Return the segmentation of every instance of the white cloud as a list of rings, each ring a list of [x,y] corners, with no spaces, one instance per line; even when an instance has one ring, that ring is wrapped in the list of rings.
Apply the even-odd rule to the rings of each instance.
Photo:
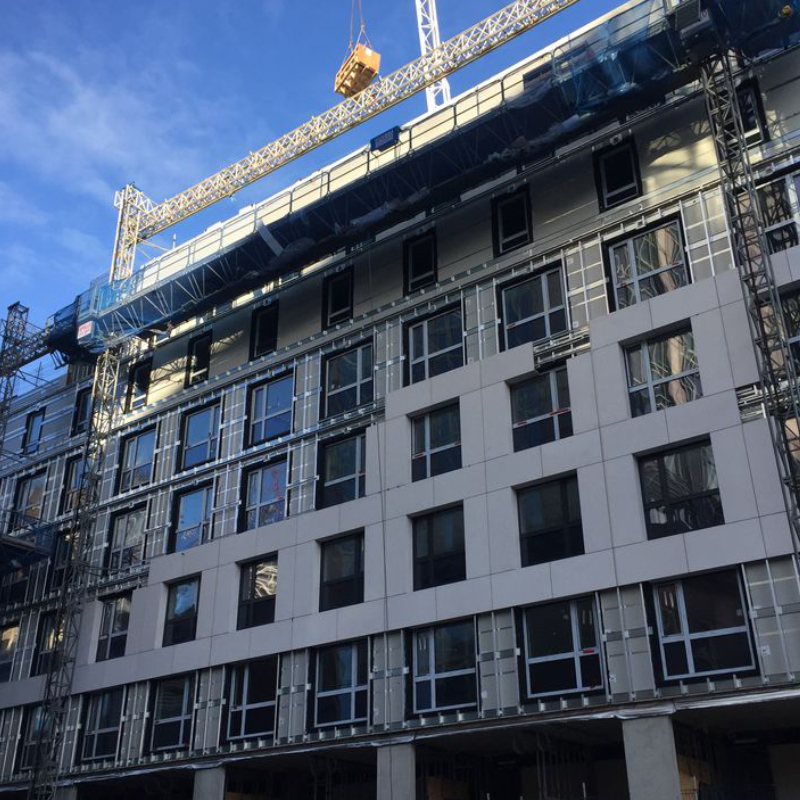
[[[29,227],[37,227],[42,225],[47,221],[47,216],[44,212],[37,208],[6,182],[0,180],[0,224],[6,224]]]

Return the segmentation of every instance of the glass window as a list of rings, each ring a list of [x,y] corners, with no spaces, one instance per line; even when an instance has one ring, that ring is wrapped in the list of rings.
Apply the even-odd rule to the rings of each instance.
[[[128,376],[127,411],[131,411],[139,409],[146,405],[150,385],[152,364],[148,361],[130,365]]]
[[[702,396],[702,389],[692,330],[685,330],[645,341],[626,349],[626,357],[631,410],[633,417],[665,408],[690,402]]]
[[[237,629],[244,629],[274,622],[278,571],[277,554],[241,565],[240,590],[237,623]]]
[[[25,602],[28,584],[28,569],[25,567],[20,567],[15,570],[11,570],[0,576],[0,606],[5,606]]]
[[[759,144],[767,139],[767,133],[764,123],[760,96],[757,84],[750,82],[744,82],[737,87],[736,92],[743,125],[745,138],[748,146]]]
[[[71,537],[67,532],[56,537],[53,555],[50,560],[47,581],[47,591],[53,591],[58,589],[64,585],[64,581],[66,577],[66,572],[70,562],[71,556]]]
[[[279,521],[286,517],[286,503],[287,461],[283,459],[272,463],[248,470],[246,474],[245,529],[249,530]]]
[[[511,387],[512,432],[515,452],[571,436],[573,432],[567,372],[566,368],[560,368],[534,377]]]
[[[540,483],[517,492],[521,546],[522,567],[548,562],[583,554],[584,548],[577,476],[572,476]]]
[[[101,624],[96,657],[97,662],[108,660],[124,656],[126,645],[130,614],[131,594],[126,594],[101,600],[102,604],[102,611]]]
[[[111,545],[108,558],[108,568],[113,571],[129,569],[142,561],[144,554],[145,533],[147,521],[147,509],[144,505],[131,510],[118,513],[112,518],[112,528]]]
[[[213,460],[217,457],[220,426],[220,407],[218,403],[185,415],[183,428],[182,469],[188,469]]]
[[[23,438],[22,447],[22,452],[26,454],[32,454],[37,451],[40,443],[45,415],[45,409],[40,409],[29,414],[26,421],[26,426]]]
[[[493,203],[493,225],[495,237],[495,255],[499,255],[528,243],[532,241],[532,229],[527,187],[519,192],[495,199]]]
[[[782,297],[782,307],[784,322],[786,326],[786,330],[785,334],[795,365],[795,369],[800,373],[800,292],[793,292]]]
[[[320,612],[363,602],[364,584],[364,540],[363,533],[340,537],[321,543],[321,567]]]
[[[166,618],[164,630],[163,646],[168,646],[194,640],[196,632],[200,579],[194,578],[171,584],[168,588],[168,594]]]
[[[86,387],[77,391],[72,423],[72,435],[84,434],[88,429],[91,411],[92,391],[90,387]]]
[[[81,455],[70,458],[66,463],[65,470],[65,477],[61,502],[61,514],[73,513],[78,507],[78,503],[80,495],[81,480],[83,471],[83,459]]]
[[[172,534],[170,545],[170,552],[179,552],[199,545],[210,540],[212,533],[212,522],[213,490],[212,486],[203,486],[178,494],[176,502],[176,520]]]
[[[43,516],[46,482],[46,471],[42,471],[19,479],[17,483],[14,513],[12,517],[12,529],[24,528],[40,520]]]
[[[251,325],[251,359],[258,358],[274,351],[277,346],[278,316],[278,306],[276,302],[272,304],[258,308],[253,311]]]
[[[293,396],[293,374],[285,377],[255,386],[250,391],[249,428],[248,442],[251,446],[259,444],[291,433]]]
[[[410,359],[410,376],[412,384],[462,366],[464,362],[464,354],[461,309],[457,308],[429,318],[409,327]]]
[[[277,690],[278,686],[278,660],[277,655],[234,666],[230,669],[228,693],[227,739],[231,741],[252,738],[270,738],[274,737]]]
[[[460,581],[466,579],[466,562],[464,536],[463,506],[456,506],[413,518],[414,591]]]
[[[316,674],[315,723],[318,728],[339,725],[349,725],[367,720],[368,688],[368,644],[366,638],[355,642],[321,648],[317,651]]]
[[[38,625],[36,648],[32,665],[31,676],[42,675],[48,672],[58,654],[56,648],[62,636],[57,636],[57,619],[55,611],[41,614]]]
[[[372,402],[374,398],[373,375],[372,344],[367,343],[348,351],[328,358],[325,365],[325,416],[328,417],[354,409],[366,403]]]
[[[477,705],[476,647],[474,622],[470,619],[416,631],[414,635],[413,666],[414,686],[413,709],[415,713],[471,708]]]
[[[194,684],[193,675],[169,678],[158,682],[155,687],[151,736],[151,751],[161,751],[185,748],[189,747],[194,701]]]
[[[324,310],[323,329],[351,319],[353,312],[353,274],[351,268],[329,276],[324,279],[323,293],[324,297]]]
[[[603,684],[598,633],[599,627],[594,600],[590,597],[541,604],[525,610],[525,648],[527,671],[527,690],[529,698],[589,691],[601,688]]]
[[[365,493],[365,434],[361,433],[354,436],[324,444],[322,448],[321,492],[320,499],[320,507],[327,507],[363,497]]]
[[[460,408],[457,402],[456,404],[435,410],[412,420],[412,480],[416,481],[461,468]]]
[[[798,223],[800,223],[800,213],[796,210],[798,206],[798,176],[784,176],[758,188],[758,195],[765,228],[765,233],[770,253],[775,253],[796,246],[800,241],[798,234]]]
[[[551,337],[567,329],[567,315],[560,267],[540,273],[520,282],[515,283],[502,289],[502,303],[505,347],[509,349],[522,344],[534,342]]]
[[[631,238],[610,248],[611,264],[618,308],[623,308],[687,285],[690,279],[680,230],[677,222],[673,222]]]
[[[187,387],[195,385],[208,379],[209,375],[212,343],[212,334],[209,332],[191,340],[188,345],[186,378],[184,383]]]
[[[125,492],[147,484],[152,480],[156,437],[156,429],[150,429],[125,438],[122,444],[122,456],[120,461],[119,492]]]
[[[619,145],[597,153],[596,158],[596,171],[599,182],[598,191],[601,209],[607,209],[641,195],[641,187],[638,174],[635,148],[632,141],[627,141]]]
[[[116,756],[123,704],[123,687],[113,689],[92,695],[87,698],[82,739],[81,760],[85,762],[101,760],[113,760]]]
[[[19,635],[19,622],[8,624],[0,629],[0,682],[5,682],[10,681],[13,662]]]
[[[664,451],[638,459],[648,537],[652,539],[723,524],[724,518],[719,492],[711,442],[701,442]]]
[[[755,663],[747,621],[746,608],[739,577],[734,569],[662,583],[654,587],[654,591],[661,659],[665,679],[676,679],[753,670]]]
[[[406,285],[404,293],[408,294],[435,283],[437,279],[437,259],[436,236],[435,231],[432,230],[421,235],[406,241],[404,246],[405,266],[405,277]]]
[[[23,733],[21,738],[17,769],[22,772],[32,769],[35,765],[37,748],[40,740],[46,738],[51,727],[50,719],[44,706],[40,705],[26,708],[24,716]]]

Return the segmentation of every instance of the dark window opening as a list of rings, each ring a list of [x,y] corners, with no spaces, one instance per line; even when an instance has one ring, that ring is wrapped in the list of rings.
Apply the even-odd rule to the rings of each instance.
[[[200,582],[199,577],[169,584],[166,617],[164,629],[163,646],[170,646],[194,640],[196,631]]]
[[[116,756],[121,722],[124,688],[121,687],[92,695],[88,698],[83,723],[81,758],[83,762],[103,760],[113,760]]]
[[[554,336],[567,330],[567,310],[562,282],[561,267],[556,267],[501,288],[504,347],[508,349],[524,344],[540,341]]]
[[[268,739],[274,737],[278,681],[278,656],[272,656],[237,665],[231,668],[228,686],[227,741],[235,741],[256,738]]]
[[[321,566],[320,611],[330,610],[364,602],[364,537],[362,532],[337,538],[321,543]]]
[[[643,193],[636,148],[632,139],[617,145],[597,152],[594,157],[596,186],[601,210],[606,210],[639,196]]]
[[[410,356],[410,383],[415,383],[460,367],[464,364],[464,346],[462,324],[462,314],[460,306],[417,323],[408,326],[408,348]]]
[[[96,661],[100,662],[124,656],[126,645],[130,614],[131,594],[126,594],[102,600],[102,613],[100,631],[96,656]]]
[[[323,284],[323,300],[324,304],[323,315],[323,328],[326,329],[337,324],[344,322],[351,318],[353,313],[353,272],[351,268],[326,277]]]
[[[152,364],[149,360],[143,362],[132,364],[129,369],[128,378],[128,386],[126,407],[127,411],[131,411],[139,409],[146,405],[150,385]]]
[[[275,351],[277,347],[278,325],[278,307],[277,302],[254,310],[252,314],[251,325],[251,360],[266,355]]]
[[[92,390],[89,386],[77,391],[72,423],[72,436],[76,435],[86,433],[88,429],[91,411],[92,397]]]
[[[346,412],[373,401],[374,395],[373,356],[372,343],[370,342],[328,358],[325,363],[325,416],[329,417]]]
[[[58,654],[57,648],[62,636],[57,631],[57,617],[55,612],[46,612],[39,617],[36,646],[32,665],[31,676],[45,675],[54,664]]]
[[[109,570],[113,571],[129,569],[142,561],[144,557],[145,534],[147,523],[147,510],[145,504],[135,508],[117,513],[112,516],[110,547],[107,560]]]
[[[315,698],[315,726],[320,727],[355,724],[368,721],[368,643],[366,639],[355,642],[320,648],[317,652]]]
[[[321,450],[321,480],[319,500],[320,507],[328,507],[363,497],[365,493],[365,434],[361,433],[356,435],[323,444]]]
[[[207,380],[209,376],[212,344],[212,333],[208,332],[189,341],[187,356],[187,365],[185,383],[187,388]]]
[[[412,418],[412,480],[417,481],[461,468],[461,444],[460,409],[458,403]]]
[[[466,560],[464,534],[463,506],[459,506],[441,510],[414,518],[413,526],[414,591],[461,581],[466,578]]]
[[[512,430],[514,450],[519,451],[571,436],[573,432],[567,372],[565,367],[548,372],[512,386],[511,390]]]
[[[520,190],[508,195],[495,198],[492,204],[492,211],[494,254],[498,256],[519,247],[532,242],[532,222],[528,189],[525,187]]]
[[[0,682],[6,682],[10,680],[14,657],[18,643],[20,626],[18,622],[7,624],[0,629]]]
[[[213,460],[217,457],[220,429],[220,407],[218,403],[184,415],[183,425],[183,438],[181,456],[181,468],[185,470]]]
[[[45,409],[40,409],[29,414],[26,420],[26,424],[22,444],[22,452],[27,455],[33,454],[38,450],[42,434],[43,426],[45,415]]]
[[[49,736],[52,728],[51,719],[46,709],[43,705],[27,707],[24,712],[23,731],[21,738],[18,755],[17,771],[27,771],[34,768],[36,761],[36,756],[39,742]]]
[[[155,455],[156,433],[155,428],[129,436],[122,441],[122,455],[120,460],[119,487],[119,492],[126,492],[147,484],[152,480]]]
[[[75,512],[79,505],[81,483],[83,472],[83,459],[80,454],[71,458],[66,462],[64,483],[62,492],[61,503],[61,513],[66,514]]]
[[[183,492],[177,495],[175,503],[175,521],[170,539],[170,552],[179,552],[192,548],[209,541],[212,535],[213,493],[213,486],[206,485]]]
[[[754,81],[746,81],[737,86],[736,93],[740,111],[745,139],[749,147],[768,141],[769,137],[762,100],[758,84]]]
[[[11,530],[26,528],[42,519],[44,508],[46,481],[46,471],[39,472],[19,479],[17,483],[14,510],[11,520]]]
[[[153,752],[188,748],[191,733],[194,699],[194,676],[180,676],[166,679],[156,683],[152,711],[151,748]]]
[[[275,612],[278,567],[277,556],[273,555],[241,565],[240,589],[237,622],[237,629],[241,630],[274,622]]]
[[[404,244],[404,262],[405,294],[411,293],[428,286],[435,284],[437,280],[437,257],[436,234],[433,230],[408,240]]]

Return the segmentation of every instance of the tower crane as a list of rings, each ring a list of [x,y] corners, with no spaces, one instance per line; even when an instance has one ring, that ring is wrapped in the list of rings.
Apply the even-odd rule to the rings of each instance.
[[[437,52],[437,48],[441,46],[436,0],[415,0],[420,48],[422,56]],[[450,102],[451,96],[449,80],[445,77],[426,88],[426,99],[428,111],[432,111],[441,106]]]

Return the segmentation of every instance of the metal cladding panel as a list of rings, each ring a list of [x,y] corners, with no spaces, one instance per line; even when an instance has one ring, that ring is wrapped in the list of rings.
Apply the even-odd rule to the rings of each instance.
[[[733,256],[723,199],[719,189],[713,189],[699,194],[681,202],[680,206],[683,229],[692,275],[694,281],[719,274],[733,267]]]
[[[399,318],[394,318],[376,328],[375,341],[374,367],[375,373],[375,398],[385,397],[388,393],[403,387],[403,358],[402,323]]]
[[[121,457],[122,440],[119,434],[108,438],[103,459],[103,466],[101,472],[100,501],[104,502],[109,500],[114,496],[116,488],[116,477],[119,461]]]
[[[146,526],[146,559],[163,554],[166,546],[166,535],[171,519],[171,511],[172,493],[168,490],[155,493],[149,498],[149,505]]]
[[[37,607],[22,614],[20,625],[20,630],[15,658],[16,677],[20,679],[30,677],[33,659],[36,648],[36,644],[40,611]]]
[[[216,492],[214,522],[214,538],[236,533],[238,527],[240,486],[242,479],[242,468],[240,463],[227,468],[218,475],[216,481]]]
[[[198,674],[198,685],[193,742],[193,751],[200,753],[216,748],[219,744],[221,717],[224,689],[224,667],[218,667],[204,670]]]
[[[504,610],[497,612],[480,614],[477,618],[479,665],[480,707],[482,711],[493,711],[518,707],[520,702],[519,691],[518,659],[517,640],[513,610]]]
[[[81,716],[83,703],[88,701],[88,696],[70,696],[65,723],[65,729],[61,747],[60,761],[61,765],[61,771],[68,771],[77,760],[77,749],[80,739]]]
[[[497,324],[496,294],[494,282],[492,281],[476,286],[467,288],[463,292],[464,324],[465,333],[466,357],[468,364],[497,353]]]
[[[405,664],[404,639],[401,631],[396,631],[372,637],[372,650],[373,679],[371,683],[372,699],[372,725],[389,727],[402,724],[405,714]]]
[[[301,440],[289,448],[290,474],[289,501],[289,514],[293,516],[308,511],[312,511],[315,507],[315,501],[317,473],[317,442],[315,438]]]
[[[180,433],[180,415],[179,411],[173,411],[161,419],[157,426],[156,446],[155,455],[154,481],[158,482],[171,478],[174,473],[175,463],[175,454]]]
[[[608,314],[607,283],[604,267],[602,243],[599,236],[579,242],[575,247],[562,252],[562,259],[566,282],[567,296],[569,308],[569,318],[573,327],[584,327],[590,320]]]
[[[238,384],[229,391],[227,412],[229,429],[228,441],[231,455],[237,453],[244,449],[245,445],[246,414],[247,406],[248,385]]]
[[[308,684],[308,651],[295,651],[281,657],[280,672],[280,681],[278,705],[277,738],[283,741],[291,740],[302,736],[305,731],[306,723]]]
[[[145,739],[148,715],[148,707],[149,687],[147,681],[128,686],[126,694],[122,723],[119,751],[119,759],[121,763],[129,763],[141,757],[146,749]]]
[[[295,362],[294,380],[293,432],[298,433],[317,425],[320,417],[321,365],[322,355],[318,350]]]

